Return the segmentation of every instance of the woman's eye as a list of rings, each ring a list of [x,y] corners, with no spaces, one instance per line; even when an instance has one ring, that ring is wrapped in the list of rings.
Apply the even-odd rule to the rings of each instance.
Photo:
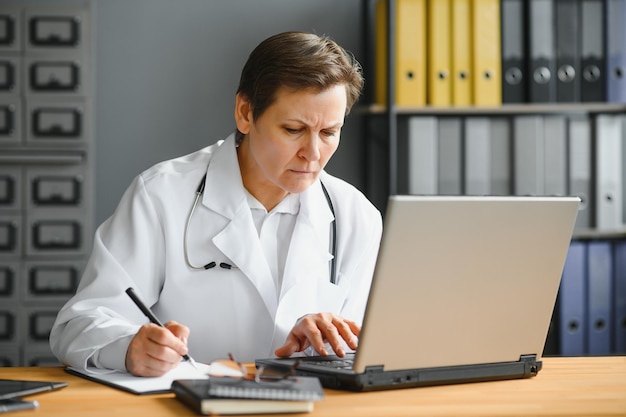
[[[300,130],[301,129],[293,128],[286,128],[284,129],[288,132],[286,133],[293,134],[297,134]]]

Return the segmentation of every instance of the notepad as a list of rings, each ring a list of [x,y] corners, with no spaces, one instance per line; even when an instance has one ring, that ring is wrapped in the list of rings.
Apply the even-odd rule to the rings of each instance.
[[[325,395],[319,380],[313,377],[294,377],[274,382],[257,382],[252,380],[212,377],[208,380],[176,380],[172,386],[172,390],[175,394],[176,398],[200,414],[218,414],[222,415],[237,414],[299,413],[309,412],[313,411],[313,402],[322,400]]]
[[[211,366],[205,364],[197,363],[198,369],[194,368],[189,362],[183,361],[178,366],[160,377],[142,377],[134,376],[126,372],[120,371],[106,370],[90,367],[86,369],[71,367],[66,368],[66,372],[75,375],[125,391],[135,394],[154,394],[167,393],[171,391],[171,386],[173,381],[179,379],[207,379]],[[239,376],[241,374],[229,368],[219,370],[220,375]],[[213,367],[221,365],[214,364]]]

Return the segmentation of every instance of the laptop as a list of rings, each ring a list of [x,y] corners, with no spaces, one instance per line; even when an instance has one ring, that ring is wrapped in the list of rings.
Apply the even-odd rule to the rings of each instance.
[[[269,358],[256,360],[255,365],[287,370],[299,361],[295,373],[299,375],[318,377],[324,387],[355,391],[366,391],[446,384],[535,377],[541,368],[541,358],[580,201],[578,197],[468,196],[390,196],[388,203],[382,238],[357,350],[344,357]]]

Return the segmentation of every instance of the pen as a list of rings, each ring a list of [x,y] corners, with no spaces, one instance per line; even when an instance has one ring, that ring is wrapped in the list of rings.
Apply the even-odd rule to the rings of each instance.
[[[37,401],[27,401],[16,398],[12,398],[8,399],[4,399],[0,400],[0,413],[16,411],[22,410],[26,410],[38,408],[39,405]]]
[[[139,298],[132,287],[128,287],[126,291],[128,295],[136,305],[152,323],[164,328],[165,326],[143,302]],[[183,359],[191,363],[194,368],[198,369],[195,361],[187,354],[183,355]]]

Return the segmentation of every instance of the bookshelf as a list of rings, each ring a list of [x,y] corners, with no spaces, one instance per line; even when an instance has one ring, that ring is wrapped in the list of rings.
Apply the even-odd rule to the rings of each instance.
[[[517,123],[540,123],[549,119],[556,126],[563,125],[563,149],[569,156],[561,161],[571,174],[570,168],[576,163],[572,156],[574,136],[581,126],[588,132],[588,165],[590,188],[587,204],[591,207],[588,221],[576,225],[572,242],[584,247],[576,249],[584,259],[567,258],[566,267],[579,266],[574,270],[586,272],[572,277],[564,273],[558,301],[544,354],[577,355],[626,353],[626,210],[622,207],[626,187],[621,183],[613,191],[620,195],[602,195],[598,185],[599,177],[606,174],[606,165],[616,168],[610,173],[618,183],[623,182],[626,172],[623,167],[626,150],[622,150],[616,155],[606,150],[606,144],[617,141],[626,148],[626,102],[595,101],[507,103],[483,106],[462,106],[398,105],[396,94],[397,88],[397,74],[396,67],[398,49],[395,31],[399,0],[386,0],[386,81],[386,95],[384,104],[375,98],[372,90],[366,92],[367,104],[356,110],[364,114],[368,138],[368,195],[384,212],[387,195],[413,193],[407,184],[411,163],[407,143],[419,135],[426,135],[428,127],[445,120],[457,120],[463,125],[465,120],[493,121],[500,120],[508,124],[508,190],[507,195],[524,194],[516,190],[521,179],[515,178],[516,172],[516,152],[520,145],[516,144],[513,130]],[[377,75],[376,68],[380,69],[375,50],[376,42],[380,42],[376,34],[376,0],[366,0],[365,40],[366,46],[365,71],[366,79],[373,80]],[[617,196],[620,202],[619,213],[613,213],[614,220],[608,224],[599,218],[604,209],[600,198],[614,203]],[[407,121],[415,118],[426,121],[411,135],[405,126]],[[608,7],[608,2],[621,2],[626,11],[626,3],[619,0],[578,0],[582,3],[603,2],[601,7]],[[606,124],[618,126],[615,135],[606,135]],[[574,194],[570,177],[563,194]],[[466,159],[461,159],[457,168],[460,172],[466,168]],[[456,194],[471,194],[462,185]],[[439,137],[434,137],[429,150],[438,143]],[[569,320],[565,317],[572,314],[580,316]],[[431,190],[425,194],[446,194]],[[593,300],[604,299],[599,305]],[[573,305],[577,311],[568,310]],[[464,136],[460,142],[467,143]],[[547,159],[546,166],[553,162]]]

